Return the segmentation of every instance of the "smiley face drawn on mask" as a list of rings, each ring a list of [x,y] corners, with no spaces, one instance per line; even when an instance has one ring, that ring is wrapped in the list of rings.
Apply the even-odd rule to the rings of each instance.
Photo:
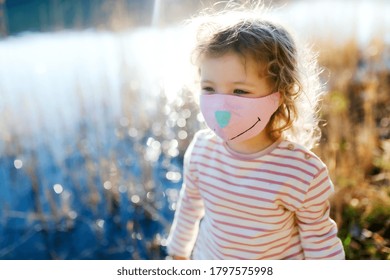
[[[276,92],[266,96],[257,98],[247,98],[239,96],[224,94],[200,95],[200,108],[206,123],[208,127],[214,130],[215,134],[225,141],[240,142],[247,140],[254,137],[263,131],[273,114],[277,109],[279,105],[280,94]]]
[[[237,135],[230,139],[231,140],[233,140],[239,137],[247,132],[253,128],[260,122],[261,122],[260,116],[259,118],[258,116],[258,120],[250,127],[241,133]]]

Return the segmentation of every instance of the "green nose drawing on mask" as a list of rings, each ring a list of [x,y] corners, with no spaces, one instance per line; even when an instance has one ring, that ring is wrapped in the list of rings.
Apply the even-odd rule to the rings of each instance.
[[[228,111],[216,111],[215,114],[216,119],[219,126],[222,128],[226,127],[228,125],[231,118],[231,113]]]

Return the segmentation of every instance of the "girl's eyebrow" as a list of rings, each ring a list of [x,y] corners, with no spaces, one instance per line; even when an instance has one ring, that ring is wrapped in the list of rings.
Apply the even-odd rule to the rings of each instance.
[[[234,85],[242,85],[251,87],[255,87],[255,85],[254,84],[243,81],[236,81],[231,83]],[[203,80],[199,81],[202,83],[206,83],[213,84],[213,81],[209,80]]]
[[[242,85],[251,87],[255,87],[255,86],[254,84],[243,81],[237,81],[232,83],[235,85]]]

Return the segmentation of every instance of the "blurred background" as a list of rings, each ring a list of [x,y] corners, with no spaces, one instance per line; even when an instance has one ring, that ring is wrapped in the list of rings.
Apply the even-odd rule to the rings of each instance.
[[[0,0],[0,259],[166,259],[165,244],[174,212],[182,179],[181,171],[183,154],[194,133],[202,125],[191,87],[185,83],[192,78],[189,56],[192,35],[182,27],[182,22],[218,1],[166,0]],[[390,259],[390,16],[390,1],[383,0],[361,1],[292,0],[262,2],[273,9],[268,13],[284,22],[296,32],[297,37],[307,41],[317,52],[327,93],[321,110],[323,138],[314,150],[328,166],[337,191],[332,199],[332,215],[339,227],[339,235],[344,245],[348,259]]]

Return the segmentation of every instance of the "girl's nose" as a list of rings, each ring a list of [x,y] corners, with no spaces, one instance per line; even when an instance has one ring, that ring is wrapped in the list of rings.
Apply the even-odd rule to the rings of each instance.
[[[228,125],[231,118],[231,113],[228,111],[216,111],[215,113],[215,117],[217,122],[221,129],[227,126]]]

